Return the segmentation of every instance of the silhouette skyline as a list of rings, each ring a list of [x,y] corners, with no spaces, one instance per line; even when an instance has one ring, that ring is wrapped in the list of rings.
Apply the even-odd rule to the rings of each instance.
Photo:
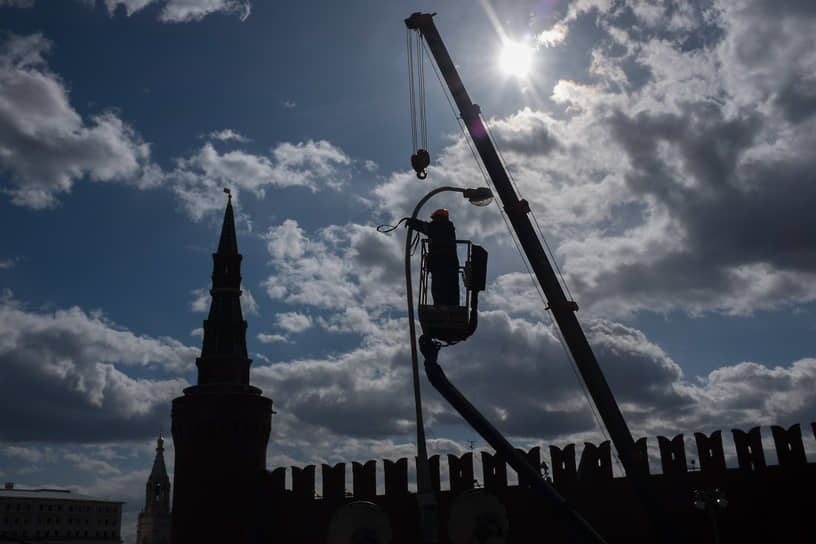
[[[73,488],[75,492],[124,501],[123,537],[132,544],[160,428],[171,429],[171,401],[195,384],[210,304],[211,256],[223,225],[224,187],[231,187],[240,248],[249,381],[276,403],[265,460],[266,468],[413,458],[414,432],[402,272],[403,230],[383,237],[372,226],[396,223],[431,187],[480,185],[482,178],[436,81],[426,70],[429,167],[419,181],[412,166],[404,20],[413,10],[438,11],[436,22],[561,270],[593,348],[636,438],[647,436],[653,469],[661,465],[656,436],[686,436],[688,462],[695,458],[693,433],[722,430],[728,468],[739,466],[730,430],[759,427],[768,465],[777,465],[771,425],[802,424],[805,456],[814,462],[814,324],[814,124],[812,39],[816,18],[808,2],[615,3],[593,7],[574,1],[463,3],[306,2],[291,6],[247,0],[196,5],[175,0],[57,3],[38,0],[0,4],[0,224],[5,228],[0,258],[0,479],[31,487]],[[479,330],[441,360],[454,382],[522,448],[603,443],[604,438],[503,222],[499,206],[471,210],[459,197],[439,197],[434,206],[449,209],[458,231],[490,252],[487,287],[480,297]],[[422,379],[429,453],[462,456],[474,434]],[[536,48],[528,79],[507,78],[497,64],[503,35]],[[167,472],[174,477],[176,451],[168,435],[165,454]]]

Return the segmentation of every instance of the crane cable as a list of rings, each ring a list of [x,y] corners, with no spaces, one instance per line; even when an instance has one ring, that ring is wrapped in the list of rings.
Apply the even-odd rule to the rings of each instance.
[[[420,30],[407,29],[407,48],[409,79],[409,94],[412,147],[411,163],[419,179],[424,179],[428,176],[425,170],[430,163],[430,158],[427,148],[427,127],[425,98],[424,65],[422,53],[423,49],[423,42]],[[414,56],[413,32],[416,32],[416,77],[415,79]],[[419,110],[419,129],[417,125],[417,105]],[[419,146],[417,139],[419,131]]]
[[[577,368],[577,364],[567,346],[563,334],[557,325],[550,310],[546,312],[552,329],[556,331],[559,342],[564,352],[566,361],[581,389],[598,427],[604,439],[609,440],[608,434],[599,413]],[[448,102],[454,117],[463,134],[464,138],[482,176],[489,187],[492,181],[485,170],[480,159],[477,155],[469,134],[462,121],[435,65],[430,62],[445,97]],[[520,244],[503,207],[499,205],[498,200],[494,200],[493,204],[497,207],[517,251],[537,293],[545,307],[549,308],[547,300],[521,248]],[[550,260],[554,265],[563,286],[571,300],[574,300],[570,290],[536,218],[531,209],[531,214],[540,240],[542,240]],[[506,162],[493,136],[485,119],[480,115],[482,122],[506,172],[509,180],[517,194],[520,194],[516,183],[506,166]],[[623,471],[619,459],[613,455],[613,460],[620,471]]]

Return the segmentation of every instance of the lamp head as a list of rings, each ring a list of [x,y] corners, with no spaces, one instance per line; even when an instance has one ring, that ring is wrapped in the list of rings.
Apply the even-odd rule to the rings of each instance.
[[[493,199],[492,191],[487,187],[481,187],[479,188],[467,189],[463,191],[463,196],[469,200],[473,204],[480,207],[489,205]]]

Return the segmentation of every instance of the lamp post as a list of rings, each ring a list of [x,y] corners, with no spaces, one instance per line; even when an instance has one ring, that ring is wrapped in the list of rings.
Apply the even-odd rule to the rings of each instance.
[[[405,269],[410,338],[411,342],[412,371],[417,431],[417,494],[420,510],[420,521],[423,534],[423,541],[428,544],[438,542],[436,511],[436,503],[431,484],[422,412],[414,312],[410,254],[413,231],[409,223],[406,239],[405,254]],[[410,218],[415,219],[423,205],[433,196],[442,192],[459,192],[475,206],[487,206],[492,200],[492,191],[486,187],[468,189],[448,186],[443,186],[429,192],[418,202]]]

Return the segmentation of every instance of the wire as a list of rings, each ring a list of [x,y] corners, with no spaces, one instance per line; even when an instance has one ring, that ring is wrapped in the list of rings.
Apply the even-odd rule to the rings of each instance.
[[[605,440],[609,440],[609,436],[585,384],[578,371],[576,363],[550,310],[545,312],[549,319],[551,327],[557,331],[557,337],[566,357],[565,361],[575,377],[589,406],[597,425]],[[463,133],[466,142],[486,184],[492,185],[492,181],[487,174],[481,161],[477,155],[470,137],[453,103],[446,86],[443,82],[434,62],[430,62],[445,97],[451,109],[453,116]],[[535,276],[528,261],[523,252],[515,231],[510,224],[506,211],[494,200],[508,232],[537,293],[545,308],[549,307],[548,303],[540,285]],[[532,212],[533,219],[539,238],[543,243],[550,260],[553,264],[570,299],[574,300],[564,277],[558,265],[554,255],[541,230],[539,223]],[[520,194],[516,183],[506,166],[506,162],[483,116],[479,116],[493,146],[497,153],[512,186],[516,193]],[[622,471],[619,459],[613,455],[617,468]],[[430,54],[425,50],[426,55]]]
[[[408,62],[409,84],[410,119],[412,135],[412,153],[416,153],[417,149],[416,117],[415,94],[414,69],[413,66],[413,58],[412,29],[407,29],[407,50]]]
[[[448,91],[447,87],[443,82],[440,74],[434,62],[429,62],[434,72],[441,89],[451,109],[452,115],[464,136],[464,140],[467,144],[475,162],[487,186],[491,185],[491,181],[485,170],[481,161],[478,156],[465,126],[461,118],[457,113],[457,110]],[[430,54],[426,49],[425,53],[431,61]]]
[[[421,144],[423,149],[428,149],[427,136],[427,126],[426,113],[425,92],[424,69],[424,62],[423,51],[425,51],[424,42],[420,33],[417,40],[418,58],[419,93]]]
[[[566,281],[555,257],[541,229],[534,212],[531,208],[530,212],[539,238],[542,242],[547,253],[550,261],[554,266],[562,285],[567,293],[569,300],[575,300]],[[486,130],[487,135],[496,150],[500,160],[511,184],[518,195],[521,194],[517,185],[511,173],[507,167],[507,163],[504,158],[502,153],[490,129],[488,124],[482,115],[479,115]]]
[[[595,404],[589,394],[586,384],[580,375],[575,360],[567,346],[561,330],[555,321],[550,309],[547,313],[552,328],[557,331],[557,337],[566,356],[566,360],[578,383],[589,406],[597,425],[605,440],[609,440],[608,434]],[[515,232],[511,227],[504,211],[500,208],[505,224],[510,232],[515,246],[520,255],[522,255],[522,260],[540,299],[547,306],[546,298],[527,261],[523,256]],[[574,300],[563,275],[534,215],[531,210],[539,238],[543,243],[551,261],[554,265],[564,287],[571,300]],[[482,117],[482,123],[485,127],[488,136],[497,152],[512,185],[517,194],[520,194],[515,182],[506,166],[506,163],[486,122]],[[612,456],[619,470],[623,470],[617,456]]]
[[[376,231],[383,233],[387,233],[392,231],[396,229],[403,223],[409,219],[407,217],[403,217],[398,221],[396,225],[381,224],[376,227]]]

